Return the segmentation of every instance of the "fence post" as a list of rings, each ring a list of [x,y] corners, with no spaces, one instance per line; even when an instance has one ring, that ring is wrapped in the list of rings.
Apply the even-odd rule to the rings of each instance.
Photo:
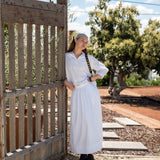
[[[63,62],[62,69],[62,79],[65,79],[65,53],[67,50],[67,30],[68,32],[67,23],[67,13],[68,11],[67,6],[67,2],[69,1],[65,0],[57,0],[58,5],[59,4],[63,4],[65,6],[64,9],[65,9],[64,14],[64,23],[65,25],[63,31],[63,39],[64,37],[63,41],[64,43],[62,44],[66,46],[63,49],[64,55],[62,55],[62,62],[63,60],[62,64]],[[64,145],[64,150],[66,155],[67,153],[67,130],[68,126],[66,125],[68,125],[67,120],[67,91],[65,85],[62,90],[63,98],[62,103],[63,103],[62,105],[63,109],[62,107],[63,115],[63,129],[65,136]]]
[[[5,143],[4,128],[4,107],[3,109],[4,104],[2,103],[4,103],[3,98],[3,74],[4,76],[3,71],[4,67],[3,62],[4,64],[3,60],[4,60],[3,56],[4,58],[3,53],[4,55],[3,50],[3,35],[4,37],[3,32],[2,16],[1,11],[2,13],[1,4],[1,0],[0,1],[0,159],[3,160],[5,159]]]

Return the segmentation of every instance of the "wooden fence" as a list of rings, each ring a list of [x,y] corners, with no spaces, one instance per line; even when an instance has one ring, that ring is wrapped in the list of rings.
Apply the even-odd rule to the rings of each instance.
[[[67,123],[66,90],[64,84],[65,75],[64,62],[65,64],[64,54],[66,50],[67,40],[67,0],[57,0],[57,3],[32,0],[0,0],[0,160],[46,160],[60,158],[66,154],[67,129]]]

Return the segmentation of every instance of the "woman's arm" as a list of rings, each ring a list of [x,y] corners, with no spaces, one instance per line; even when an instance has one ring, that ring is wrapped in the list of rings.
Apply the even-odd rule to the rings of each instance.
[[[97,75],[95,77],[93,76],[95,78],[91,78],[94,80],[95,79],[100,79],[98,78],[102,79],[107,73],[109,71],[107,67],[102,63],[92,56],[88,55],[90,56],[88,56],[90,61],[91,67],[94,71],[95,70]]]
[[[67,81],[67,78],[64,82],[65,86],[72,90],[76,89],[75,88],[75,87],[71,82]]]

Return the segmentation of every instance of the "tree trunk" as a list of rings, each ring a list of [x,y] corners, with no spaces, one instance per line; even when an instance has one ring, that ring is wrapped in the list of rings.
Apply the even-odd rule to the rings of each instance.
[[[111,72],[110,77],[109,86],[108,93],[112,96],[113,96],[114,82],[114,72]]]
[[[114,87],[113,90],[113,97],[116,99],[120,99],[120,92],[126,88],[127,88],[127,86],[125,82],[125,74],[123,72],[119,72],[118,77],[118,81],[119,87]]]

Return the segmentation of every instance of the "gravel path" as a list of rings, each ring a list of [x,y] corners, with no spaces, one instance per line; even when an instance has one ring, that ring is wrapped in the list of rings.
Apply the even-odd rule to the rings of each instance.
[[[133,155],[139,155],[156,156],[160,156],[160,130],[151,129],[147,127],[143,126],[126,126],[125,129],[112,129],[112,131],[116,132],[118,136],[120,136],[119,142],[120,141],[135,141],[143,143],[148,149],[148,151],[101,151],[100,153],[110,154],[114,154]],[[103,119],[104,122],[114,122],[113,117],[125,117],[117,113],[107,109],[103,107],[102,109]]]

